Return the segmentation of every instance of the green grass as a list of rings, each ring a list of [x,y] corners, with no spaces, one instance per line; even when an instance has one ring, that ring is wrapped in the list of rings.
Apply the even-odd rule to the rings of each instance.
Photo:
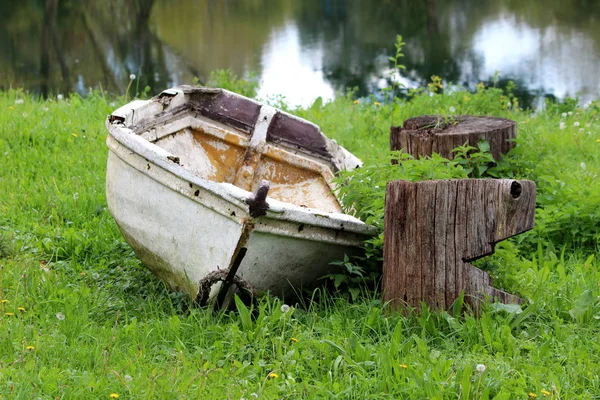
[[[537,115],[506,106],[511,96],[492,88],[470,93],[433,94],[417,93],[409,100],[381,106],[363,98],[357,105],[349,95],[332,102],[292,111],[321,125],[324,132],[365,160],[365,167],[348,177],[347,205],[373,223],[381,225],[385,181],[467,175],[463,169],[439,159],[407,162],[401,167],[389,167],[389,126],[412,116],[435,113],[490,114],[512,118],[519,123],[518,146],[500,166],[501,173],[535,180],[538,185],[537,226],[533,231],[498,246],[497,254],[481,264],[496,277],[498,284],[528,300],[520,314],[487,306],[480,318],[448,312],[422,312],[405,316],[383,314],[379,293],[354,285],[354,301],[347,290],[314,293],[316,300],[282,313],[280,300],[266,296],[259,301],[256,320],[243,307],[236,313],[216,315],[204,309],[192,308],[182,296],[171,293],[137,261],[105,207],[104,180],[106,153],[104,119],[124,99],[110,99],[96,93],[83,100],[76,96],[63,100],[42,101],[19,91],[0,92],[0,398],[13,399],[108,399],[112,393],[122,398],[218,398],[463,399],[528,399],[529,393],[553,399],[600,399],[600,278],[598,257],[600,216],[600,136],[598,103],[584,110],[572,102],[549,106]],[[371,244],[369,260],[353,260],[366,270],[379,267],[380,238]],[[476,370],[477,363],[486,365],[484,373]]]

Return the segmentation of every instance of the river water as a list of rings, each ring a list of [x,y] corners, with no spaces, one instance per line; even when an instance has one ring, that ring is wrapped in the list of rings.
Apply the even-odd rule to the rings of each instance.
[[[600,0],[177,0],[7,0],[0,15],[0,89],[19,87],[42,94],[54,94],[75,91],[85,95],[91,87],[124,94],[131,74],[137,75],[130,90],[137,90],[149,86],[152,95],[174,85],[192,82],[195,76],[203,83],[214,69],[228,68],[242,77],[253,74],[260,83],[258,96],[284,95],[290,104],[308,105],[316,98],[331,99],[343,88],[356,87],[360,96],[374,93],[389,84],[390,70],[389,56],[393,55],[396,34],[401,34],[406,42],[402,62],[406,67],[399,79],[408,87],[423,85],[435,74],[447,81],[473,88],[479,81],[490,82],[496,72],[502,81],[514,80],[525,103],[534,106],[546,97],[580,96],[583,102],[597,98],[600,90]]]

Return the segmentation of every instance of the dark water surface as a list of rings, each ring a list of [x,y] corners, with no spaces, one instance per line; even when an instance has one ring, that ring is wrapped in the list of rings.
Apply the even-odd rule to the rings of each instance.
[[[600,90],[600,0],[193,0],[3,0],[0,15],[0,88],[21,87],[43,94],[76,91],[84,95],[92,87],[118,93],[125,92],[131,74],[135,74],[134,89],[149,86],[153,94],[173,85],[191,82],[197,76],[202,83],[214,69],[229,68],[240,76],[253,72],[260,81],[259,96],[282,94],[293,104],[310,104],[318,95],[328,100],[344,87],[357,87],[361,95],[371,93],[388,84],[390,65],[387,57],[393,54],[396,34],[402,34],[406,43],[403,62],[407,66],[400,80],[409,86],[423,85],[434,74],[445,80],[471,87],[480,81],[489,81],[497,70],[504,79],[515,80],[530,104],[535,104],[533,96],[551,96],[559,98],[580,94],[583,101],[597,98]]]

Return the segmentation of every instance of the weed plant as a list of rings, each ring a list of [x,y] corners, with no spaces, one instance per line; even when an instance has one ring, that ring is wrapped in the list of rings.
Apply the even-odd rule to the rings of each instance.
[[[371,240],[365,258],[340,260],[350,273],[336,278],[338,290],[313,292],[313,300],[290,307],[269,296],[260,299],[254,311],[238,302],[238,312],[217,314],[191,306],[182,296],[168,292],[162,283],[143,267],[126,244],[106,208],[104,181],[106,155],[104,118],[125,100],[94,92],[84,100],[75,95],[43,101],[19,90],[0,93],[0,398],[34,399],[185,398],[230,399],[278,398],[403,399],[600,399],[600,278],[598,258],[600,215],[600,149],[599,104],[583,108],[574,101],[548,103],[541,112],[521,111],[510,92],[479,86],[475,93],[444,90],[442,82],[434,79],[430,88],[411,92],[409,99],[378,103],[373,99],[354,99],[351,91],[326,104],[317,100],[313,106],[291,111],[320,125],[324,132],[364,160],[364,167],[339,177],[346,185],[341,191],[347,210],[381,229],[386,182],[393,179],[423,180],[477,176],[503,176],[531,179],[538,183],[536,229],[499,245],[495,255],[479,263],[496,277],[496,284],[526,299],[523,308],[488,304],[479,318],[452,310],[437,313],[426,309],[404,315],[386,315],[378,293],[367,284],[380,274],[382,237]],[[426,114],[484,114],[510,118],[518,122],[517,147],[498,165],[491,164],[484,145],[478,149],[458,149],[459,156],[451,162],[436,155],[420,160],[388,151],[390,122]],[[228,81],[229,88],[236,91],[238,82],[225,72],[214,76]],[[247,81],[240,90],[252,90]],[[402,161],[393,167],[390,158]]]

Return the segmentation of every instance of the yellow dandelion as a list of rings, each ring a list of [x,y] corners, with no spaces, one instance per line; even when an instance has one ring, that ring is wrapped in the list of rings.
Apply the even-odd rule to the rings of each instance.
[[[297,343],[299,340],[296,338],[292,337],[290,340],[295,343]]]
[[[24,312],[27,310],[23,307],[18,307],[17,309],[22,312]]]
[[[14,316],[15,314],[11,312],[6,312],[5,315],[11,317],[9,316]]]
[[[267,376],[267,378],[272,379],[278,378],[279,376],[278,374],[274,372],[270,372]]]
[[[536,393],[531,392],[529,393],[528,394],[529,398],[536,398],[538,397]]]
[[[381,103],[379,102],[374,102],[374,105],[377,106],[381,106]]]
[[[545,396],[547,396],[551,394],[549,391],[545,390],[541,390],[541,393]]]
[[[404,369],[407,369],[408,367],[408,365],[404,364],[400,364],[399,366]]]
[[[14,110],[14,107],[13,106],[9,106],[9,110],[12,110],[10,111]]]
[[[72,136],[76,138],[77,137],[79,136],[75,133],[72,133]]]
[[[2,299],[0,302],[0,303],[5,304],[9,302],[10,301],[6,299]]]
[[[34,350],[35,348],[34,346],[28,345],[30,346],[26,346],[26,350]]]
[[[358,99],[354,101],[353,102],[354,106],[355,105],[359,104],[359,100]]]
[[[115,393],[112,393],[108,396],[112,399],[117,399],[119,398],[119,394]]]
[[[87,274],[85,273],[87,272],[84,271],[80,272],[81,277],[82,276],[85,276]]]
[[[596,142],[599,143],[600,143],[600,139],[597,139]]]

